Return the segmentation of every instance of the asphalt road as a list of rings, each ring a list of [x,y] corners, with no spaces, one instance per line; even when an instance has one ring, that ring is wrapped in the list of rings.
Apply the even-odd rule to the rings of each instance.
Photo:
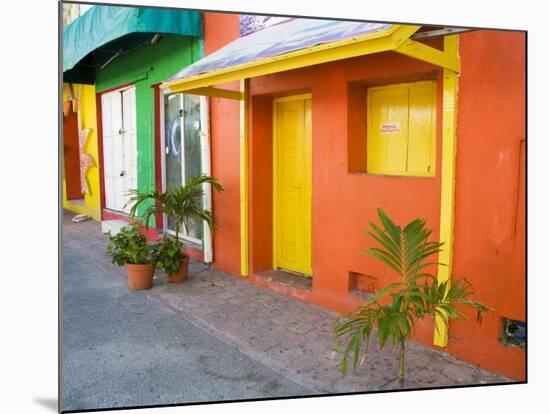
[[[299,385],[191,324],[168,308],[149,298],[142,292],[128,290],[125,280],[104,270],[72,248],[64,246],[63,325],[62,347],[63,371],[62,410],[75,410],[232,400],[239,400],[313,394],[310,390]]]

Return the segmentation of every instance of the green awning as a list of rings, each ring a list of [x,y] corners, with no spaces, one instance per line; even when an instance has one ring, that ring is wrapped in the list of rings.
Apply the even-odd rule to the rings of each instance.
[[[95,6],[64,28],[63,37],[63,72],[65,81],[88,83],[93,83],[94,73],[95,68],[100,66],[110,59],[149,41],[157,34],[170,34],[186,36],[201,37],[203,33],[201,12],[175,9],[161,9],[137,7]]]

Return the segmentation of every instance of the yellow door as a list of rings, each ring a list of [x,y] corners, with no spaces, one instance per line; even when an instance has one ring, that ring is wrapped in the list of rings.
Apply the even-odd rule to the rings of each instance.
[[[274,225],[273,229],[274,239],[274,267],[311,276],[312,272],[311,257],[311,187],[312,183],[311,166],[311,144],[312,140],[311,127],[311,96],[308,94],[276,99],[274,103],[274,161]]]

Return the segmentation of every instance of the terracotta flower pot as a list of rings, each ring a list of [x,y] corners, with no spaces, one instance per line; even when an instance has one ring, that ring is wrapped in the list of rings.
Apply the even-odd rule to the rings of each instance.
[[[183,259],[179,270],[176,274],[170,275],[168,275],[168,281],[171,283],[180,283],[184,282],[187,278],[188,274],[189,260],[189,256],[185,255]]]
[[[154,271],[153,267],[148,264],[130,264],[126,264],[128,279],[128,285],[130,289],[138,290],[149,289],[152,287],[152,282]]]

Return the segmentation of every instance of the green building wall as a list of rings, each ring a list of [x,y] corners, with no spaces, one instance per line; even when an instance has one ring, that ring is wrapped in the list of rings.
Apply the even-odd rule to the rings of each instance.
[[[202,39],[190,37],[171,35],[165,35],[158,43],[137,48],[116,59],[105,68],[96,70],[96,91],[99,93],[103,91],[130,83],[134,84],[136,89],[137,170],[137,184],[139,190],[149,190],[155,188],[155,145],[154,138],[155,122],[154,99],[154,85],[159,83],[175,74],[184,67],[194,62],[202,57]],[[147,206],[144,205],[137,213],[141,214]],[[153,217],[150,223],[151,227],[155,225]]]

